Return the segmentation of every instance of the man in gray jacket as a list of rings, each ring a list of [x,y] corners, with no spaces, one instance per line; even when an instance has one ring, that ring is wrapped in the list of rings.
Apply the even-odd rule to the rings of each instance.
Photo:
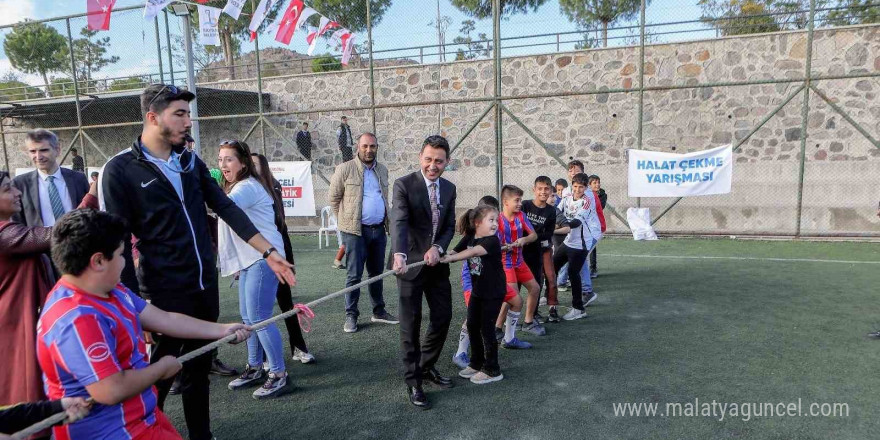
[[[358,139],[356,157],[336,167],[330,186],[330,203],[338,222],[338,228],[342,236],[345,252],[347,272],[346,287],[361,283],[365,264],[369,278],[382,274],[387,240],[387,220],[388,206],[387,202],[388,174],[387,168],[376,160],[378,144],[376,136],[371,133],[364,133]],[[397,324],[398,320],[385,310],[382,281],[378,281],[369,286],[373,310],[371,321],[392,324]],[[343,330],[349,334],[357,331],[359,289],[345,295],[345,306],[346,316]]]

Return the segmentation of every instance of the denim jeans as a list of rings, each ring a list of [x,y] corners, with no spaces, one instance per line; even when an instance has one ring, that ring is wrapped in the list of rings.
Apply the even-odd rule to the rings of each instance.
[[[342,232],[342,239],[345,246],[346,264],[347,269],[346,288],[357,284],[362,281],[365,264],[369,278],[379,275],[383,272],[385,259],[386,238],[384,226],[370,226],[362,225],[361,236]],[[385,311],[385,302],[383,296],[383,284],[381,280],[368,286],[373,308],[373,314],[379,314]],[[360,296],[360,288],[345,294],[345,313],[356,318],[359,316],[358,304]]]
[[[588,293],[593,291],[592,280],[591,282],[590,273],[591,275],[589,264],[585,264],[580,271],[582,286],[582,293]],[[569,282],[568,263],[566,263],[560,270],[559,276],[557,282],[557,286],[565,284]],[[596,242],[592,238],[589,244],[590,249],[594,249]]]
[[[249,267],[239,272],[239,297],[240,313],[245,324],[254,325],[271,317],[275,303],[278,281],[274,273],[269,267],[266,261],[261,259]],[[281,334],[274,323],[251,334],[247,341],[248,355],[248,364],[255,368],[262,368],[264,349],[270,366],[270,372],[277,373],[285,371],[284,355]]]

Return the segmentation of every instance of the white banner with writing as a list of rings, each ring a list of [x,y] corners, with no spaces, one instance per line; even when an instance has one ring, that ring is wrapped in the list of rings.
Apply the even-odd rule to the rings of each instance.
[[[220,42],[218,28],[218,22],[222,9],[198,5],[199,17],[199,24],[200,30],[199,39],[199,43],[204,46],[220,46]]]
[[[314,192],[311,167],[311,162],[300,161],[302,162],[270,162],[269,166],[275,179],[281,183],[282,189],[282,198],[285,215],[289,217],[298,216],[315,217],[316,213]]]
[[[684,154],[669,153],[630,149],[628,151],[628,197],[679,197],[730,193],[732,180],[732,145],[727,145],[708,150]]]

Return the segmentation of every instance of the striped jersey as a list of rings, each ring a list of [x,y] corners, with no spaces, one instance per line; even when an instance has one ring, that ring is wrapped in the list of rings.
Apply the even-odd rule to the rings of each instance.
[[[43,372],[47,398],[54,400],[66,397],[88,397],[87,386],[125,370],[136,370],[145,368],[150,365],[139,316],[148,304],[119,283],[106,299],[82,291],[61,279],[49,295],[37,325],[37,351],[39,364]],[[111,440],[136,438],[156,423],[157,394],[155,387],[151,386],[139,394],[114,406],[95,404],[87,417],[75,423],[52,428],[56,439],[98,439]]]
[[[501,213],[498,217],[498,229],[496,233],[500,240],[502,246],[511,244],[520,238],[524,237],[534,232],[534,228],[522,211],[514,214],[513,219],[509,220]],[[502,260],[505,269],[511,269],[523,264],[522,248],[512,248],[508,250],[502,250]]]

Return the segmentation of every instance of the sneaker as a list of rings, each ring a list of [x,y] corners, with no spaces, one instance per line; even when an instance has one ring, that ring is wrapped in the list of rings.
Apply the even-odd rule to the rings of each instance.
[[[496,339],[498,342],[502,342],[504,337],[504,330],[500,328],[496,327],[495,329],[495,333]]]
[[[570,284],[566,283],[568,284],[562,284],[558,286],[558,291],[565,292],[570,290]]]
[[[386,311],[382,311],[382,312],[378,314],[374,314],[371,319],[371,322],[391,324],[398,324],[399,322],[398,318],[397,318]]]
[[[569,312],[564,315],[562,319],[567,321],[571,321],[588,317],[585,311],[572,308]]]
[[[467,379],[469,379],[479,373],[479,370],[474,369],[469,366],[466,366],[465,368],[458,373],[460,377]]]
[[[256,384],[264,378],[265,373],[262,368],[254,368],[248,365],[240,376],[232,381],[228,385],[228,389],[234,390]]]
[[[481,385],[499,381],[503,379],[503,374],[499,374],[495,376],[491,376],[482,371],[477,373],[469,379],[472,383]]]
[[[358,331],[357,323],[357,318],[352,315],[346,315],[344,326],[344,332],[349,333],[353,333]]]
[[[293,361],[298,361],[302,363],[302,364],[306,364],[315,363],[316,361],[315,357],[311,354],[307,352],[304,352],[296,348],[292,357]]]
[[[236,376],[239,374],[237,370],[224,364],[220,359],[215,357],[212,361],[212,365],[210,371],[211,375],[212,374],[223,376]]]
[[[545,318],[539,313],[541,312],[536,311],[534,315],[533,319],[540,324],[544,323],[545,322]]]
[[[597,299],[597,294],[594,292],[588,292],[582,294],[582,300],[584,304],[584,308],[588,306]]]
[[[290,382],[287,374],[281,375],[277,375],[274,373],[269,373],[268,378],[262,386],[255,391],[252,395],[254,399],[262,399],[278,397],[291,391],[293,387],[292,382]]]
[[[179,395],[180,393],[181,381],[181,375],[179,374],[177,375],[176,375],[171,387],[170,386],[169,393],[171,395]]]
[[[452,361],[454,364],[460,368],[465,369],[467,368],[470,362],[469,357],[467,353],[462,352],[457,354],[453,356]]]
[[[331,266],[335,269],[341,270],[346,269],[346,268],[343,263],[339,260],[334,260],[334,262]]]
[[[546,306],[547,304],[547,298],[542,296],[539,301],[539,306]]]
[[[523,330],[533,335],[538,336],[546,336],[546,330],[543,325],[542,325],[536,320],[531,323],[524,324]]]
[[[506,349],[527,349],[532,348],[532,344],[524,341],[519,340],[518,338],[515,338],[510,341],[506,341],[502,342],[502,347]]]
[[[554,323],[558,323],[561,321],[559,316],[558,313],[556,306],[551,306],[548,316],[547,322]]]
[[[598,278],[598,271],[595,269],[591,269],[590,279],[594,279]]]
[[[880,338],[880,330],[879,330],[872,332],[868,333],[868,336],[871,337],[876,338]]]

